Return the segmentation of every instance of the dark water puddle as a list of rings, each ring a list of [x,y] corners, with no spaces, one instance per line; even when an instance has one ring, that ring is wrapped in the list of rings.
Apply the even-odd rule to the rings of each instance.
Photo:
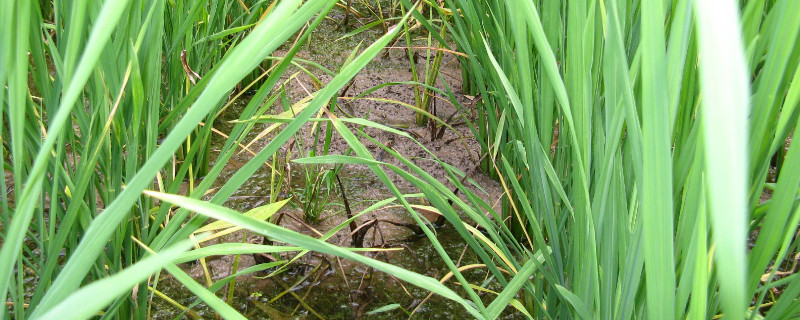
[[[265,319],[318,318],[316,314],[327,319],[387,319],[406,318],[427,297],[429,292],[357,263],[312,252],[288,267],[286,272],[267,278],[262,278],[265,274],[248,275],[237,278],[233,307],[249,318]],[[364,255],[437,279],[443,278],[449,271],[427,238],[416,238],[409,229],[388,224],[380,224],[380,230],[374,229],[367,234],[364,246],[401,249],[393,252],[369,252]],[[344,188],[354,212],[358,212],[378,201],[392,196],[370,173],[344,171],[342,175]],[[420,306],[414,314],[414,318],[429,319],[447,319],[470,318],[458,304],[434,295]],[[460,265],[479,264],[477,256],[465,248],[463,241],[452,228],[446,227],[437,231],[437,239],[450,257]],[[324,232],[344,221],[346,217],[341,208],[342,203],[338,189],[331,193],[330,205],[325,210],[326,220],[310,225]],[[185,307],[197,299],[171,277],[164,275],[156,288]],[[376,211],[359,219],[360,224],[373,218],[408,223],[413,222],[404,210],[396,208]],[[208,262],[211,277],[215,281],[231,274],[234,258],[226,255]],[[270,198],[261,196],[233,196],[225,205],[241,211],[268,203]],[[154,297],[155,319],[171,319],[181,312],[161,298]],[[271,176],[256,174],[240,192],[244,194],[257,194],[264,191],[262,187]],[[199,262],[181,265],[201,283],[205,283],[205,275]],[[479,284],[485,281],[485,270],[479,268],[463,272],[470,282]],[[328,241],[348,246],[347,228]],[[282,226],[309,234],[300,224],[289,219],[283,219]],[[239,270],[256,264],[252,256],[246,255],[240,257]],[[192,310],[202,317],[211,317],[214,312],[202,304]],[[283,212],[302,218],[302,212],[296,206],[285,206]],[[236,232],[220,241],[239,242],[244,236],[242,232]],[[375,314],[368,312],[390,305],[397,306],[393,310]],[[260,237],[251,234],[246,237],[248,242],[259,242]],[[457,292],[463,292],[461,288],[448,282],[449,286]],[[218,295],[228,291],[226,286]],[[301,187],[297,181],[292,182],[297,187]]]

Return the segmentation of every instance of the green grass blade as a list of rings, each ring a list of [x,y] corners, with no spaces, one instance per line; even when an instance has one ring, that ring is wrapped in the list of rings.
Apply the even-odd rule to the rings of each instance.
[[[223,301],[212,292],[198,283],[181,269],[173,264],[168,264],[165,268],[178,281],[225,319],[231,319],[246,320],[247,318],[243,316],[229,305]]]
[[[299,251],[303,249],[297,247],[279,246],[264,245],[247,243],[222,243],[196,249],[183,254],[178,258],[174,260],[174,263],[182,263],[197,260],[204,257],[242,254],[265,253],[289,252]]]
[[[187,240],[182,242],[144,259],[116,274],[89,284],[69,296],[44,313],[39,319],[50,319],[57,320],[66,318],[77,319],[88,319],[117,298],[130,292],[133,287],[140,282],[144,281],[151,275],[169,264],[183,252],[192,247],[192,242]]]
[[[593,319],[591,311],[579,297],[570,291],[563,287],[559,285],[555,285],[556,288],[561,296],[569,302],[575,310],[581,319]]]
[[[529,260],[523,266],[498,296],[487,308],[488,318],[491,319],[495,319],[500,316],[501,312],[507,307],[510,302],[517,294],[520,289],[529,279],[536,270],[540,268],[545,259],[542,256],[542,252],[537,252],[535,257]]]
[[[644,242],[647,247],[644,251],[646,276],[648,319],[674,319],[676,281],[673,252],[673,221],[672,172],[667,84],[663,76],[666,72],[663,1],[642,1],[642,124],[643,177],[642,186],[642,217],[644,224]]]
[[[705,166],[714,243],[716,247],[715,258],[718,272],[723,309],[729,318],[742,318],[747,303],[745,279],[746,271],[745,244],[747,223],[748,161],[747,143],[748,131],[747,119],[750,112],[749,97],[748,69],[745,60],[740,28],[738,6],[734,1],[722,1],[712,4],[706,1],[695,1],[700,49],[700,71],[703,94],[701,119],[703,127]]]

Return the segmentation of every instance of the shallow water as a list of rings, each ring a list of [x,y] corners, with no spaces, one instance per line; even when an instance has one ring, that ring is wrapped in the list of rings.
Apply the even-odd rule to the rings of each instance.
[[[315,318],[314,311],[325,318],[336,319],[368,318],[383,319],[405,318],[428,292],[356,263],[320,254],[309,254],[290,266],[286,272],[269,278],[261,279],[262,274],[242,276],[237,279],[234,308],[253,319],[282,318]],[[381,223],[379,231],[368,232],[364,246],[389,247],[401,248],[400,252],[366,253],[366,255],[418,273],[439,279],[449,271],[427,238],[416,238],[408,229]],[[371,204],[382,191],[370,187],[380,183],[366,175],[345,176],[345,189],[351,202],[356,204],[356,211]],[[456,303],[434,295],[416,311],[414,318],[435,319],[469,318],[468,314]],[[465,246],[459,235],[451,228],[446,227],[438,230],[437,239],[450,257],[460,265],[479,263],[476,255],[470,251],[464,251]],[[170,277],[164,275],[158,286],[159,290],[184,305],[190,305],[195,298]],[[233,257],[226,256],[207,263],[213,280],[217,280],[232,273]],[[177,314],[178,310],[155,297],[155,319],[171,319]],[[402,222],[411,222],[403,210],[384,210],[377,213],[372,217]],[[181,266],[203,284],[204,278],[203,268],[198,262]],[[344,220],[344,214],[337,214],[314,226],[324,231]],[[464,273],[472,283],[482,283],[486,276],[485,270],[475,269]],[[253,205],[250,198],[237,198],[229,201],[231,207],[244,209]],[[366,312],[397,303],[398,308],[388,312],[370,315]],[[239,270],[255,264],[252,256],[241,256]],[[302,225],[285,218],[281,226],[302,231]],[[228,236],[224,241],[241,241],[244,234],[240,232]],[[214,312],[201,306],[196,312],[203,317],[210,316]],[[344,230],[330,242],[336,243],[346,234]],[[299,216],[301,212],[290,207],[286,212]],[[247,240],[257,242],[260,238],[251,234]],[[285,292],[288,287],[302,299]],[[459,292],[460,288],[451,284],[450,287]],[[358,220],[362,222],[369,218],[362,218]]]

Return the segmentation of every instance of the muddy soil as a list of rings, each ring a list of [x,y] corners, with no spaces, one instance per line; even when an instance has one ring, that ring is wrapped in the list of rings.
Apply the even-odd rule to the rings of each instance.
[[[413,318],[470,318],[459,305],[436,296],[426,299],[428,292],[361,265],[319,254],[308,254],[279,275],[262,279],[263,273],[237,278],[235,307],[251,318],[323,318],[339,319],[362,318],[407,318],[413,314]],[[407,132],[417,141],[369,127],[363,132],[390,147],[439,180],[447,183],[447,172],[416,141],[432,152],[435,157],[469,175],[471,183],[483,189],[473,188],[487,203],[498,205],[502,190],[497,182],[477,171],[480,147],[465,122],[474,120],[469,113],[458,112],[446,96],[432,99],[431,113],[448,122],[455,130],[432,130],[431,125],[416,125],[415,112],[399,103],[382,102],[391,100],[414,105],[414,87],[405,84],[386,86],[365,96],[382,100],[352,98],[376,86],[387,83],[413,80],[408,53],[405,49],[387,49],[358,74],[339,102],[340,109],[334,111],[338,116],[363,118]],[[428,240],[415,237],[411,229],[382,222],[365,235],[364,247],[393,248],[399,251],[366,253],[364,254],[434,278],[441,278],[449,271]],[[346,31],[355,29],[360,20],[351,18],[351,26],[336,31],[336,24],[342,17],[339,11],[320,26],[298,57],[316,62],[334,71],[339,69],[354,48],[364,49],[383,32],[377,27],[344,39],[339,39]],[[292,177],[284,180],[289,187],[279,197],[295,196],[283,210],[280,225],[313,236],[323,233],[346,220],[342,198],[337,186],[330,186],[326,207],[318,224],[302,222],[303,213],[298,194],[306,182],[301,177],[302,165],[291,164]],[[345,165],[340,173],[351,209],[355,214],[378,201],[394,196],[365,166]],[[264,166],[224,204],[243,212],[279,199],[269,198],[270,170]],[[461,93],[461,73],[456,57],[445,54],[436,88],[452,91],[460,104],[470,107],[472,98]],[[478,263],[477,257],[468,250],[452,228],[445,227],[437,231],[437,238],[450,257],[460,265]],[[304,157],[313,143],[312,123],[300,129],[299,139],[282,147],[280,154],[294,159]],[[291,103],[296,103],[315,89],[312,78],[302,73],[284,85]],[[386,220],[398,223],[414,223],[408,213],[398,207],[373,211],[359,218],[359,224],[375,220]],[[224,256],[207,263],[211,279],[220,279],[231,274],[234,257]],[[215,127],[227,134],[248,100],[241,99],[215,122]],[[195,299],[168,277],[164,277],[159,285],[173,298],[186,305]],[[361,140],[375,159],[407,169],[402,163],[363,136]],[[245,152],[234,157],[218,181],[220,185],[250,158]],[[345,154],[349,145],[334,132],[329,154]],[[403,193],[420,192],[395,173],[385,170]],[[239,232],[220,241],[260,242],[263,238]],[[173,318],[175,309],[162,301],[154,301],[162,308],[156,318]],[[482,283],[487,279],[483,269],[464,272],[471,282]],[[347,231],[341,231],[328,242],[346,246],[352,245]],[[204,278],[203,265],[196,263],[182,266],[199,280]],[[418,74],[424,78],[426,50],[415,50],[421,56],[416,65]],[[256,152],[265,146],[275,134],[271,134],[253,143],[250,148]],[[241,256],[237,270],[256,265],[254,257]],[[318,70],[312,72],[325,84],[333,77]],[[212,153],[218,153],[224,140],[218,136],[213,142]],[[252,130],[247,140],[254,139],[269,123]],[[391,311],[373,314],[368,312],[385,306],[393,306]],[[211,316],[212,311],[201,307],[196,311],[203,317]],[[277,104],[271,112],[276,115],[285,109]],[[293,67],[287,71],[284,79],[300,70]],[[416,39],[416,45],[426,46],[424,39]],[[514,318],[519,316],[509,312],[503,317]],[[394,46],[403,46],[405,41],[401,38]],[[458,292],[464,291],[456,285],[449,285]],[[347,125],[357,135],[356,125]],[[434,221],[436,216],[429,214],[425,217]],[[276,52],[274,56],[282,56],[285,51]]]
[[[339,108],[334,112],[340,117],[362,118],[403,131],[414,137],[416,141],[383,130],[367,127],[364,133],[390,147],[439,180],[446,183],[448,175],[442,166],[432,160],[432,156],[418,145],[418,141],[438,159],[468,174],[473,181],[487,191],[484,195],[487,201],[497,202],[502,190],[497,182],[478,172],[477,167],[480,157],[480,147],[466,122],[476,122],[469,111],[465,114],[459,111],[446,97],[438,95],[432,100],[430,112],[450,125],[454,130],[440,127],[434,128],[428,124],[419,125],[415,123],[416,112],[404,105],[415,105],[415,97],[413,85],[402,84],[385,86],[358,99],[353,98],[375,87],[388,83],[409,81],[413,79],[407,51],[403,49],[387,49],[357,75],[342,97],[338,99]],[[315,33],[322,34],[317,38],[313,37],[307,48],[299,53],[298,57],[317,62],[332,70],[338,69],[353,49],[360,44],[362,49],[371,42],[359,42],[380,36],[379,30],[371,30],[365,35],[338,40],[333,36],[342,32],[333,29],[332,23],[324,23]],[[467,110],[473,106],[473,97],[461,93],[461,71],[457,59],[447,53],[443,59],[439,79],[434,86],[446,91],[452,91],[459,103]],[[314,83],[310,77],[301,73],[288,82],[285,87],[292,104],[313,93]],[[311,128],[315,125],[310,123],[301,128],[303,150],[295,143],[288,143],[282,149],[281,155],[290,152],[293,159],[304,157],[314,143]],[[376,160],[395,165],[408,171],[406,166],[363,136],[359,141],[368,148]],[[239,115],[235,106],[214,125],[224,131],[233,127],[228,121],[237,120]],[[338,134],[334,134],[329,154],[343,154],[350,147]],[[403,190],[413,190],[412,185],[386,168],[393,182]],[[424,57],[417,59],[416,72],[423,78],[426,70],[424,58],[425,50],[415,50]],[[264,137],[250,147],[256,152],[266,145],[275,134]],[[345,172],[364,172],[366,166],[345,166]],[[325,84],[333,78],[329,75],[317,71],[315,75]],[[358,135],[357,125],[347,124],[352,133]],[[273,115],[283,111],[283,107],[277,106],[273,108]],[[300,71],[296,68],[290,68],[285,74],[290,75]],[[254,129],[248,138],[255,138],[260,130]],[[317,143],[321,145],[324,141],[324,134],[318,137]],[[233,161],[244,164],[248,159],[240,158]],[[284,52],[276,52],[275,56],[282,56]],[[323,153],[320,146],[315,153]],[[246,101],[238,104],[241,109]]]

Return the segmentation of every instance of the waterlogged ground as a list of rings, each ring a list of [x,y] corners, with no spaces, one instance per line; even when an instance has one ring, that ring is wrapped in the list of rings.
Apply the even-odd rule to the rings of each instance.
[[[250,319],[266,319],[324,318],[329,319],[391,319],[412,317],[420,319],[461,319],[470,317],[458,304],[434,295],[426,300],[428,292],[360,264],[326,255],[312,253],[291,264],[285,272],[272,276],[265,272],[238,277],[235,287],[234,307]],[[427,238],[416,237],[409,229],[388,224],[381,224],[366,235],[364,247],[387,248],[396,251],[369,252],[365,255],[438,279],[445,277],[449,271]],[[342,173],[344,189],[354,212],[359,212],[375,202],[393,196],[371,174],[362,170]],[[205,269],[201,263],[188,263],[180,266],[203,284],[206,280],[206,269],[213,282],[232,274],[235,256],[223,256],[207,261]],[[479,263],[478,259],[470,250],[466,250],[460,237],[450,226],[437,230],[437,239],[452,260],[461,266]],[[321,222],[309,226],[323,233],[345,220],[338,189],[332,197]],[[195,297],[169,276],[162,276],[158,286],[159,290],[186,307],[196,301]],[[375,219],[390,220],[398,222],[413,222],[400,207],[375,211],[362,216],[358,221],[363,222]],[[270,202],[267,196],[235,196],[225,205],[241,212]],[[172,319],[181,312],[164,299],[154,298],[154,318],[159,319]],[[267,194],[258,182],[266,182],[266,176],[257,176],[237,194]],[[221,240],[225,242],[260,242],[262,237],[237,231]],[[297,221],[284,217],[280,225],[312,236],[316,234]],[[485,270],[477,268],[463,272],[471,283],[484,283],[487,276]],[[301,218],[303,213],[293,200],[281,213]],[[351,243],[346,231],[340,231],[329,242],[347,246]],[[237,271],[257,264],[251,255],[242,255]],[[204,318],[213,316],[213,311],[201,305],[192,309],[199,316]],[[389,306],[389,311],[372,314],[368,312]],[[518,314],[508,313],[503,316],[508,319],[520,318]],[[450,287],[458,292],[463,292],[458,286],[447,282]],[[489,289],[502,290],[490,285]],[[486,303],[493,297],[487,296]]]
[[[414,318],[425,319],[451,319],[470,318],[459,305],[434,295],[422,304],[429,293],[407,283],[403,283],[386,274],[346,260],[319,254],[309,254],[293,264],[283,273],[266,278],[267,272],[238,277],[235,289],[234,307],[249,318],[262,319],[324,318],[329,319],[350,319],[354,318],[381,319],[407,318],[415,309]],[[365,240],[365,247],[371,246],[401,249],[397,251],[364,253],[368,256],[379,259],[412,271],[440,279],[446,275],[448,270],[427,239],[415,237],[411,231],[389,225],[381,225],[380,231],[370,232]],[[363,208],[374,202],[364,197],[386,198],[391,195],[372,188],[380,183],[364,176],[347,176],[344,188],[358,208]],[[460,265],[478,264],[478,258],[468,250],[453,229],[447,227],[438,230],[438,240],[450,257]],[[163,276],[159,285],[160,290],[182,305],[189,305],[197,299],[168,276]],[[224,256],[208,262],[207,267],[213,282],[230,274],[234,261],[234,256]],[[158,319],[172,319],[179,311],[162,299],[154,298],[158,312],[153,315]],[[403,210],[383,210],[369,216],[376,218],[406,221]],[[205,277],[203,266],[198,262],[181,266],[203,284]],[[463,272],[472,283],[482,283],[487,275],[482,269]],[[255,265],[253,257],[246,255],[240,257],[239,270]],[[312,235],[298,223],[284,218],[282,225]],[[333,217],[312,226],[323,231],[340,219]],[[329,242],[349,244],[349,239],[341,232]],[[201,306],[193,310],[203,317],[210,317],[214,312]],[[244,235],[240,232],[227,237],[224,241],[241,241]],[[248,201],[235,200],[231,207],[248,208]],[[396,306],[393,310],[375,314],[369,312],[387,306]],[[301,217],[299,210],[290,208],[283,212]],[[257,242],[262,238],[249,234],[246,241]],[[454,285],[449,286],[457,291],[462,291]],[[360,221],[371,219],[364,217]]]
[[[361,265],[331,256],[311,253],[304,256],[277,276],[264,272],[237,277],[232,305],[250,319],[324,318],[331,319],[394,319],[398,318],[445,319],[471,318],[457,303],[427,293],[422,289]],[[438,158],[469,174],[470,181],[486,191],[478,191],[488,203],[496,205],[502,190],[496,182],[477,172],[479,147],[461,115],[446,99],[436,99],[433,113],[453,126],[455,130],[432,130],[430,126],[416,126],[414,111],[389,99],[414,105],[414,92],[410,85],[394,85],[381,88],[358,100],[349,99],[383,83],[411,81],[413,76],[407,51],[403,49],[388,49],[360,72],[339,102],[341,109],[336,112],[341,117],[360,117],[404,131],[420,142]],[[279,165],[285,186],[271,195],[270,186],[277,183],[270,167],[264,166],[224,204],[241,212],[287,198],[293,199],[281,211],[280,225],[315,237],[346,221],[344,201],[337,185],[321,186],[314,199],[323,202],[319,223],[303,222],[302,204],[309,199],[301,193],[307,183],[306,174],[313,176],[330,167],[312,168],[290,163],[288,169],[281,161]],[[445,278],[449,271],[428,239],[418,237],[408,228],[391,224],[414,224],[413,220],[406,211],[395,206],[370,212],[358,218],[359,224],[381,219],[365,236],[364,245],[381,251],[363,253],[368,256],[438,279]],[[310,42],[297,56],[337,71],[355,48],[364,49],[383,33],[381,25],[341,39],[346,34],[375,18],[351,19],[350,25],[337,30],[336,25],[343,17],[343,11],[334,11],[313,35]],[[365,166],[345,165],[340,172],[345,194],[353,214],[358,213],[376,202],[394,196]],[[367,128],[365,133],[403,155],[441,181],[446,181],[447,174],[416,141],[377,129]],[[222,279],[232,273],[236,257],[224,256],[208,260],[205,269],[200,262],[181,265],[201,283]],[[450,258],[460,267],[480,262],[451,227],[437,229],[437,239]],[[461,94],[461,72],[454,56],[444,55],[437,88],[450,89],[463,105],[470,105],[471,97]],[[177,317],[213,317],[213,311],[201,304],[185,314],[164,298],[154,297],[153,316],[157,319],[171,319]],[[285,89],[290,104],[298,102],[315,89],[311,77],[300,73],[291,78],[300,69],[292,68],[287,73]],[[284,145],[279,154],[294,160],[306,155],[317,138],[311,135],[313,125],[307,124],[294,142]],[[157,289],[182,306],[190,305],[197,299],[169,276],[161,276]],[[214,125],[221,132],[228,133],[248,100],[246,96],[235,102]],[[251,158],[247,152],[235,155],[218,181],[218,187]],[[362,141],[377,160],[409,169],[365,137]],[[474,268],[463,272],[469,281],[495,290],[484,269]],[[219,241],[261,243],[262,237],[237,231]],[[338,245],[351,246],[350,230],[346,228],[327,241]],[[419,192],[414,187],[389,171],[390,179],[406,194]],[[334,133],[330,154],[344,154],[349,146]],[[235,270],[241,270],[257,264],[251,255],[242,255]],[[270,141],[273,133],[251,142],[250,147],[256,153]],[[332,78],[310,65],[304,65],[325,84]],[[218,154],[225,139],[218,135],[212,142],[212,155]],[[417,71],[423,78],[425,71],[424,50],[416,50],[423,57],[416,62]],[[250,143],[269,123],[257,126],[246,140]],[[520,318],[509,308],[503,318]],[[415,45],[428,46],[423,38],[415,38]],[[284,109],[278,102],[271,113],[277,114]],[[435,214],[423,213],[425,219],[436,220]],[[463,289],[446,281],[456,292],[463,293]],[[411,203],[426,204],[423,199],[412,199]],[[393,47],[405,46],[402,37]],[[424,33],[416,31],[413,37],[423,37]],[[484,297],[486,304],[494,297],[489,295]],[[282,57],[282,50],[274,54]]]

